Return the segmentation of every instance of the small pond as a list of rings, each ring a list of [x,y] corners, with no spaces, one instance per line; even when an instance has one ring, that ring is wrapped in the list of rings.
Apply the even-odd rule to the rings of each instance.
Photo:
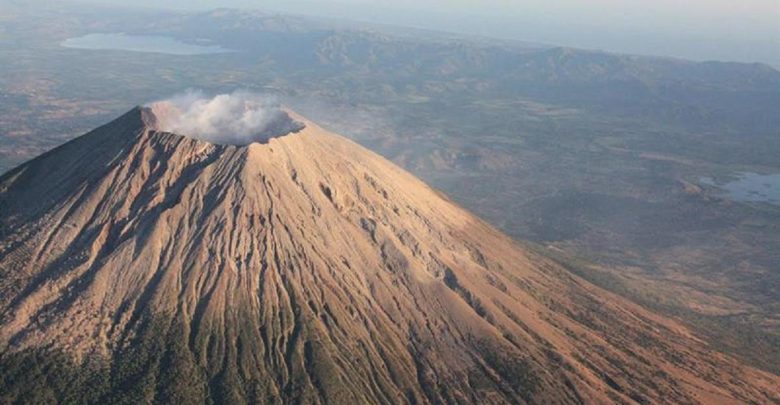
[[[99,50],[120,50],[138,52],[157,53],[173,55],[199,55],[224,53],[233,51],[216,45],[202,45],[186,43],[172,37],[152,35],[132,35],[121,33],[94,33],[68,39],[62,42],[61,46],[68,48]]]
[[[780,173],[774,174],[762,174],[746,172],[738,174],[736,179],[723,183],[716,183],[712,178],[706,177],[701,178],[702,183],[720,188],[725,191],[730,199],[743,202],[766,202],[772,204],[780,205]]]

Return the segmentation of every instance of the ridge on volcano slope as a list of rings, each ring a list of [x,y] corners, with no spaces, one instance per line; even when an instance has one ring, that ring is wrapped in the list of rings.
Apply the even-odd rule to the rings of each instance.
[[[22,165],[0,177],[0,403],[19,401],[117,403],[327,403],[776,403],[780,398],[778,377],[745,366],[711,349],[681,326],[587,283],[546,257],[515,242],[383,158],[292,113],[304,126],[301,131],[242,146],[216,144],[155,130],[152,110],[137,107],[118,119]]]

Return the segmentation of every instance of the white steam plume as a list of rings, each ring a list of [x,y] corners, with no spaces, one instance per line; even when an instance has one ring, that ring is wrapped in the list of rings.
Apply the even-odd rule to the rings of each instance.
[[[201,91],[191,91],[148,104],[155,116],[157,130],[175,133],[218,144],[245,145],[255,142],[266,142],[271,138],[297,132],[303,128],[303,124],[292,120],[287,113],[282,110],[272,97],[241,90],[226,94],[220,94],[213,97],[205,96]]]

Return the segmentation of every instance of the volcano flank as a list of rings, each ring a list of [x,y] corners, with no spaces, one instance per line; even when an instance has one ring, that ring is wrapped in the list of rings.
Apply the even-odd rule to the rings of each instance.
[[[770,403],[780,401],[780,378],[745,366],[708,346],[682,326],[590,284],[538,251],[508,238],[389,161],[291,112],[273,136],[237,144],[218,144],[159,130],[153,109],[138,107],[112,122],[13,169],[0,178],[0,388],[0,402],[180,403]]]

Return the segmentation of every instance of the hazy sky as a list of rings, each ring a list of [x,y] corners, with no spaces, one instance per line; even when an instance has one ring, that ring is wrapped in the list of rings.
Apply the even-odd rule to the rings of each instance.
[[[480,0],[289,0],[167,0],[164,5],[171,8],[204,9],[220,7],[243,7],[359,20],[460,32],[569,46],[600,49],[630,53],[665,55],[696,59],[708,59],[767,62],[780,67],[780,0]],[[159,6],[164,2],[152,0],[133,0],[134,5]],[[117,0],[94,0],[100,2],[127,5],[131,2]]]

